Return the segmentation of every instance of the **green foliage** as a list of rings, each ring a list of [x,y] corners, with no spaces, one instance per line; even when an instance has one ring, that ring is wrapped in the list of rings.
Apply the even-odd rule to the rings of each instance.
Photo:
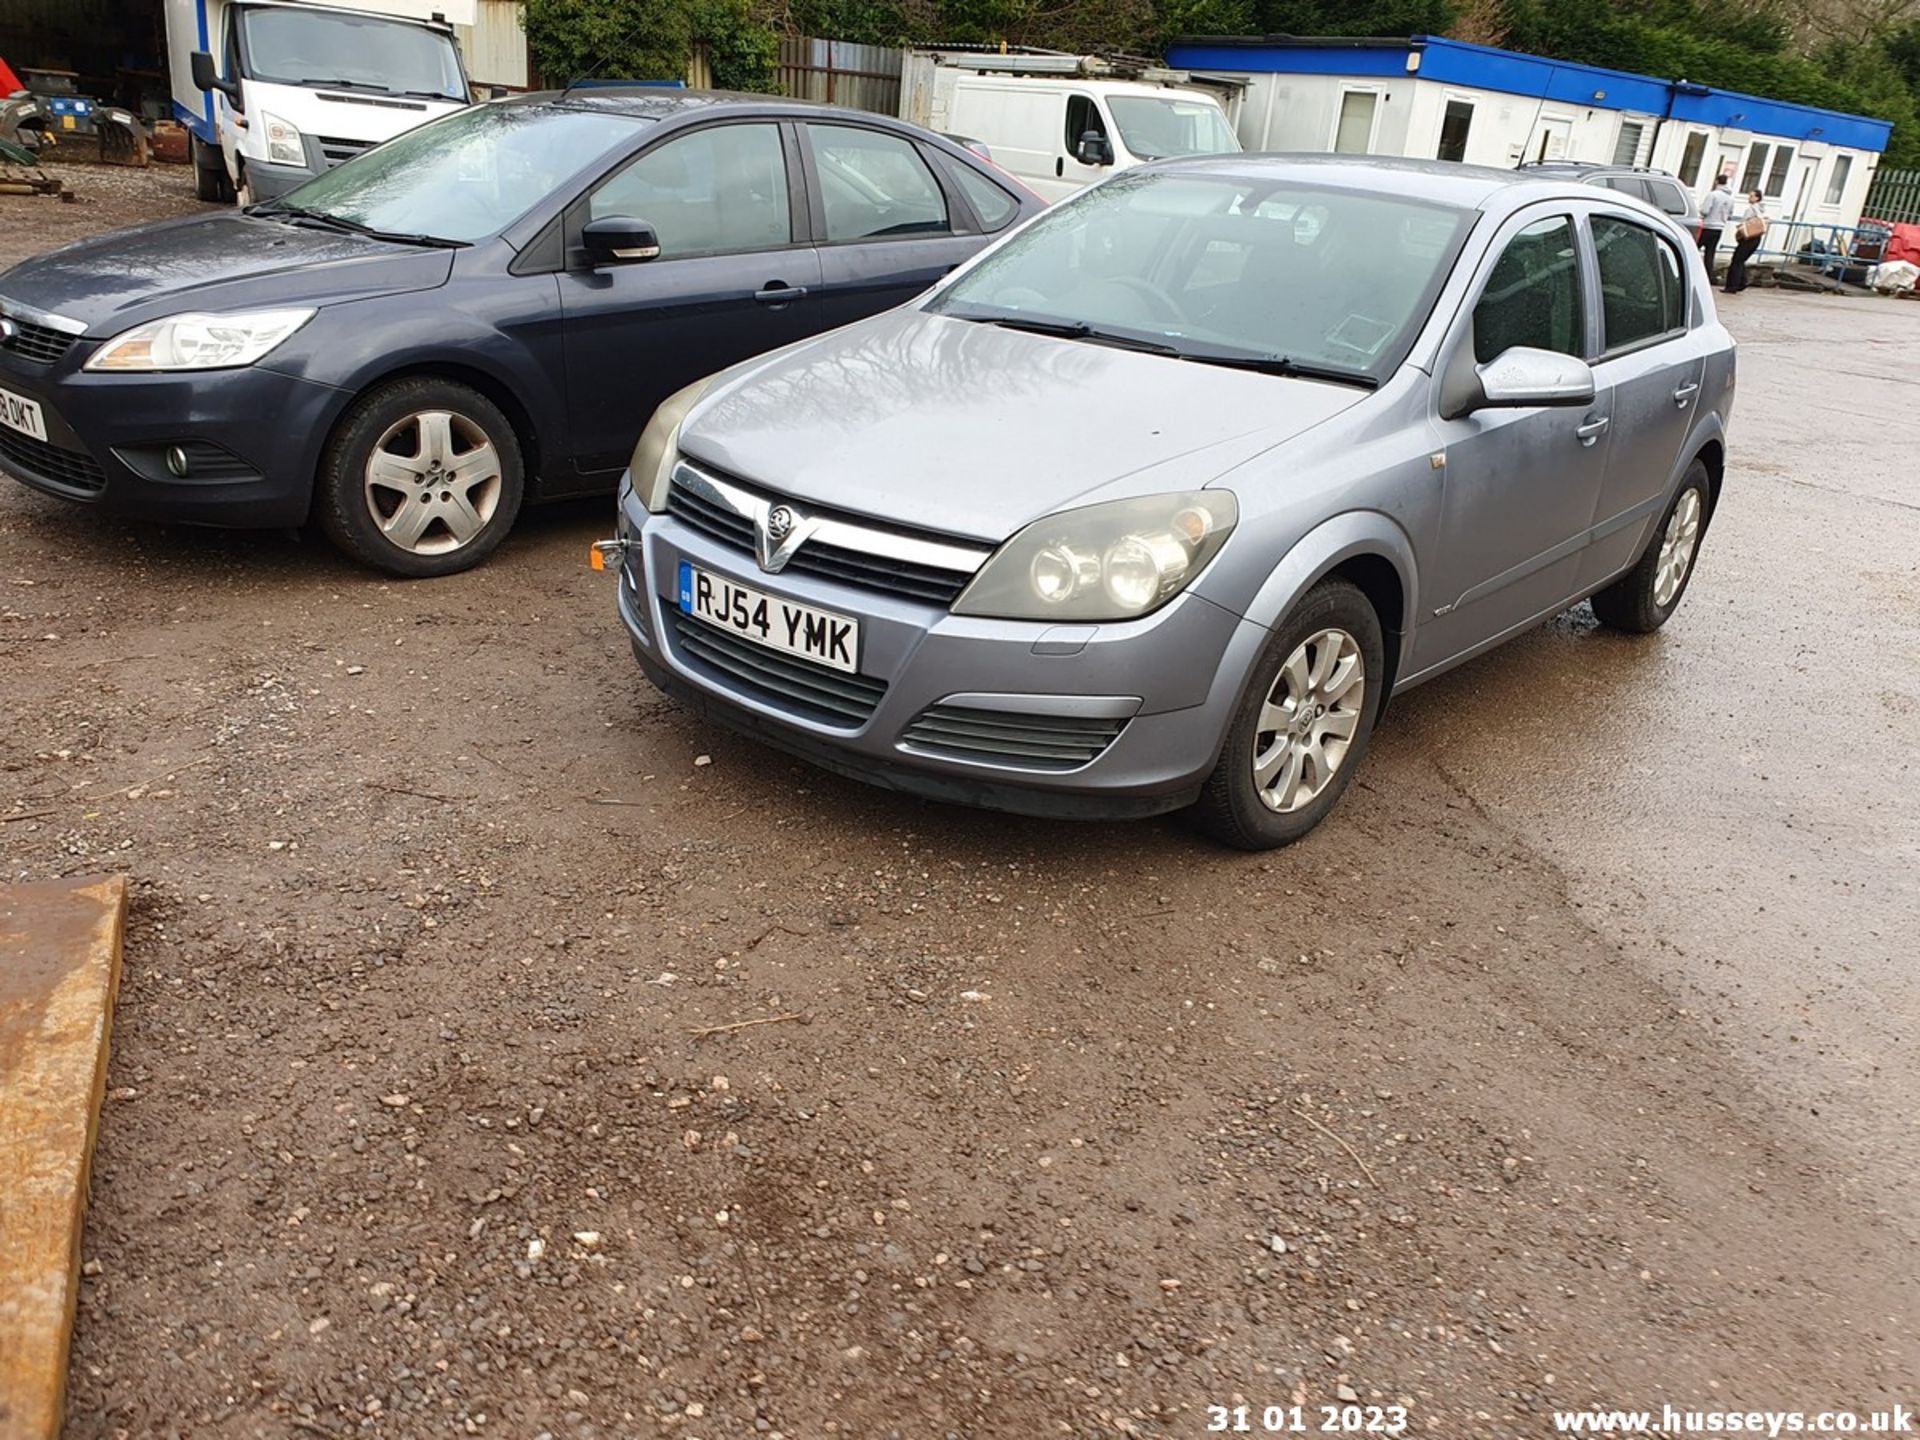
[[[587,75],[611,79],[666,80],[685,79],[693,42],[706,42],[715,85],[720,88],[767,91],[777,88],[778,37],[767,17],[755,10],[750,0],[524,0],[521,15],[536,69],[545,83],[558,88]]]
[[[590,75],[608,78],[660,80],[684,78],[693,37],[690,13],[680,0],[524,0],[521,14],[535,68],[545,83],[558,88]]]
[[[1890,120],[1897,126],[1887,162],[1901,165],[1916,150],[1915,91],[1902,81],[1898,67],[1879,46],[1833,46],[1813,57],[1786,52],[1783,22],[1759,11],[1743,31],[1720,6],[1679,0],[1653,6],[1652,15],[1618,4],[1573,4],[1566,0],[1505,0],[1506,41],[1513,48],[1667,78],[1680,78],[1742,92]]]
[[[690,15],[693,38],[706,43],[713,82],[716,88],[742,91],[775,92],[778,88],[778,37],[766,18],[756,11],[750,0],[692,0]]]
[[[1456,17],[1458,6],[1451,0],[1256,0],[1256,22],[1259,33],[1305,35],[1403,36],[1445,33]]]

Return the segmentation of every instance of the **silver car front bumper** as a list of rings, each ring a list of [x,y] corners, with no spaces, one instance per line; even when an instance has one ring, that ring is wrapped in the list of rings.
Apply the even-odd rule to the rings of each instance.
[[[651,515],[623,490],[626,548],[619,581],[619,607],[641,666],[658,686],[716,721],[864,781],[929,797],[1038,815],[1123,817],[1161,813],[1191,804],[1215,761],[1243,680],[1269,633],[1198,596],[1185,595],[1138,622],[1069,626],[955,616],[944,608],[803,573],[763,574],[752,557],[669,515]],[[712,573],[861,621],[859,675],[846,681],[798,659],[766,655],[680,610],[677,580],[682,559]],[[831,714],[801,699],[816,681],[835,686]]]

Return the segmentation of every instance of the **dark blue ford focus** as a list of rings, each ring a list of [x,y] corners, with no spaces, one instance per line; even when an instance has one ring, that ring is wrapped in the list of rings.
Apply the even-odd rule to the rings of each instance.
[[[978,156],[920,129],[877,115],[758,97],[635,89],[527,96],[461,111],[399,137],[271,203],[111,234],[33,258],[0,276],[0,468],[34,488],[129,516],[253,528],[318,522],[351,555],[396,575],[436,576],[474,565],[501,541],[525,501],[612,490],[656,402],[706,373],[907,300],[1042,203]]]

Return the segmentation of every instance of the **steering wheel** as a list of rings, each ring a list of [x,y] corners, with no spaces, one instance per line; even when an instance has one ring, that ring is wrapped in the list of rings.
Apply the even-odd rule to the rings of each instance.
[[[1179,322],[1185,320],[1185,316],[1175,301],[1155,284],[1139,276],[1122,274],[1104,277],[1104,282],[1124,289],[1146,301],[1155,319],[1164,322]]]

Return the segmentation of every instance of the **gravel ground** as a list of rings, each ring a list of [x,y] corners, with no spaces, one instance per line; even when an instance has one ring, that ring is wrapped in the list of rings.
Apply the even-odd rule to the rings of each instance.
[[[542,511],[480,572],[408,586],[356,571],[315,540],[123,526],[6,484],[0,491],[0,850],[9,879],[124,869],[136,887],[71,1372],[69,1436],[984,1437],[1204,1435],[1209,1404],[1404,1404],[1417,1435],[1542,1435],[1556,1406],[1869,1408],[1917,1398],[1911,949],[1920,683],[1910,358],[1920,307],[1747,295],[1737,469],[1685,609],[1652,641],[1601,634],[1584,608],[1396,704],[1355,789],[1312,841],[1267,858],[1215,851],[1173,823],[1071,827],[961,811],[877,793],[701,727],[638,676],[586,545],[611,519],[604,502]],[[194,208],[185,171],[86,172],[80,206],[0,198],[0,261],[93,228]],[[1834,708],[1852,755],[1803,796],[1775,758]],[[1843,433],[1866,461],[1822,471]]]

